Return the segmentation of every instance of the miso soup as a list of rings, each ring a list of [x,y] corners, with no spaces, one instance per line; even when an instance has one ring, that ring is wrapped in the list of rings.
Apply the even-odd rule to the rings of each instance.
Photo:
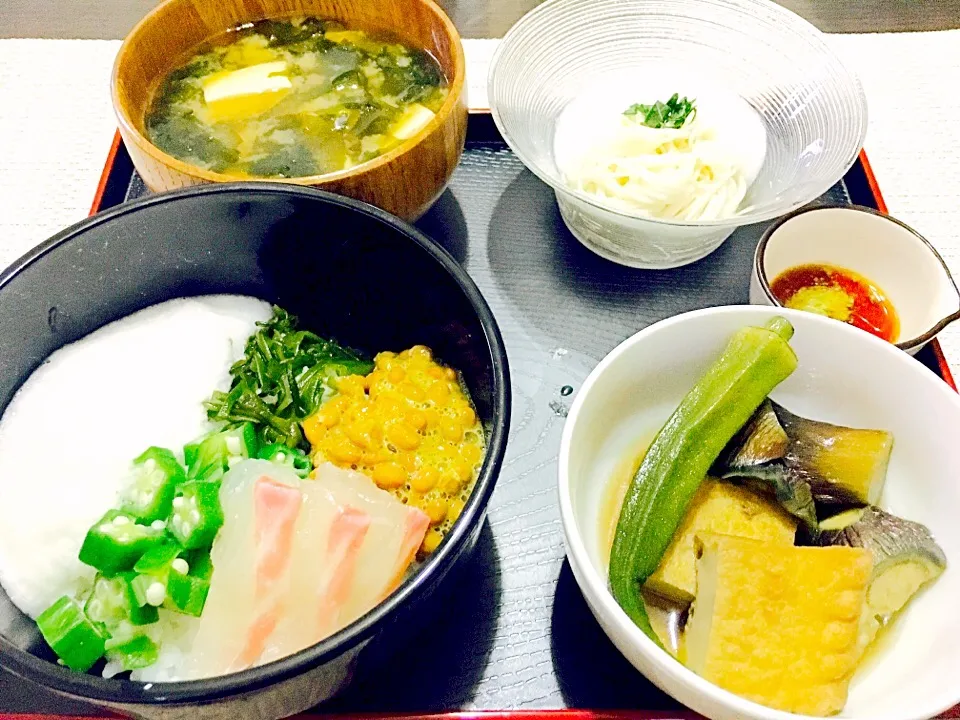
[[[262,177],[289,178],[338,172],[371,160],[414,136],[431,121],[447,97],[447,84],[439,64],[427,52],[405,46],[394,39],[346,28],[339,22],[310,18],[286,20],[267,20],[244,25],[205,45],[161,82],[146,118],[146,135],[161,150],[187,163],[216,172]]]

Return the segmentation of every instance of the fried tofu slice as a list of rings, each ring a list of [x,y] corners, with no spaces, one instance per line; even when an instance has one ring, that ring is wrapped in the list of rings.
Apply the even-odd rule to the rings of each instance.
[[[773,545],[793,546],[797,521],[777,504],[747,489],[707,477],[691,502],[690,507],[656,571],[645,583],[646,588],[678,603],[689,604],[693,599],[696,589],[696,559],[694,541],[696,535],[708,532],[763,540]]]
[[[705,679],[740,696],[772,708],[806,715],[827,716],[839,712],[845,705],[849,684],[859,659],[858,632],[873,564],[872,554],[858,547],[787,547],[745,538],[706,533],[697,536],[697,594],[685,631],[687,665]]]

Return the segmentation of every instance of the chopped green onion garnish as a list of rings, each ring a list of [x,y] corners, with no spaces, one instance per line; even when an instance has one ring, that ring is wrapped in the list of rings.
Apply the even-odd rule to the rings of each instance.
[[[640,116],[639,122],[647,127],[656,128],[670,128],[677,129],[683,127],[688,121],[693,119],[696,113],[695,100],[686,97],[680,98],[675,92],[666,103],[658,101],[652,105],[634,104],[625,110],[623,114],[629,116]]]

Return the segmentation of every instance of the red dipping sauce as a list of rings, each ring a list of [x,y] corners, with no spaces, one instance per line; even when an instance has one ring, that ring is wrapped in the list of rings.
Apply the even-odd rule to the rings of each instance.
[[[789,268],[776,277],[770,284],[771,293],[784,307],[817,313],[845,322],[890,342],[895,342],[899,334],[899,321],[896,311],[881,289],[871,281],[853,271],[825,264],[807,264]]]

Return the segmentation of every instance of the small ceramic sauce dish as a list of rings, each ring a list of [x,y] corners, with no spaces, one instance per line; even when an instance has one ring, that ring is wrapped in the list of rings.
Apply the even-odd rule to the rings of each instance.
[[[862,301],[882,313],[881,305],[892,308],[892,336],[886,338],[908,353],[914,354],[949,324],[960,317],[960,293],[943,259],[927,240],[902,222],[872,209],[858,206],[827,206],[821,205],[798,210],[781,218],[765,232],[756,250],[751,280],[750,299],[752,304],[783,306],[808,309],[817,304],[824,315],[827,308],[837,309],[820,287],[815,295],[808,295],[812,303],[809,308],[788,300],[785,293],[789,280],[804,275],[809,279],[819,277],[818,285],[831,285],[832,281],[824,278],[837,278],[836,290],[845,287],[859,288],[863,297],[857,300],[855,291],[850,294],[847,309],[857,308],[848,322],[864,327],[857,316]],[[871,331],[883,338],[882,332]]]

